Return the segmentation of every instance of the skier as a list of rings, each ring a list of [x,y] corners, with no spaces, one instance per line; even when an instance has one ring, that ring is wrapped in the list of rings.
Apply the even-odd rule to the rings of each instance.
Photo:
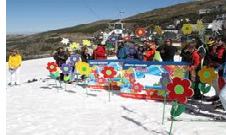
[[[16,50],[12,50],[11,52],[10,50],[9,61],[8,59],[8,64],[10,75],[10,83],[7,85],[18,85],[20,84],[19,79],[20,81],[19,74],[22,62],[22,58],[18,51]]]
[[[53,56],[56,61],[57,64],[60,68],[62,65],[62,64],[66,63],[66,62],[68,58],[68,53],[65,51],[64,51],[63,47],[60,47],[56,50],[58,51],[53,55],[55,56]],[[60,73],[60,80],[63,80],[64,75],[62,74],[64,73]]]

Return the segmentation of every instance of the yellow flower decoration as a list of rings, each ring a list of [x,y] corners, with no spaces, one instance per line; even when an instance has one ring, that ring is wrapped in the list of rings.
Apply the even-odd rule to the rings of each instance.
[[[200,77],[200,81],[203,83],[211,84],[213,81],[214,80],[217,78],[217,73],[215,73],[213,68],[208,67],[204,66],[198,73],[199,77]]]
[[[154,27],[154,31],[159,35],[162,35],[162,31],[161,27],[157,25],[157,26]]]
[[[91,46],[91,41],[89,40],[82,40],[84,46]]]
[[[202,21],[203,20],[197,20],[196,27],[197,31],[203,31],[205,27]]]
[[[176,67],[175,66],[174,75],[174,79],[176,77],[180,78],[184,78],[185,69],[184,68]]]
[[[88,63],[79,61],[79,63],[78,61],[75,65],[76,69],[77,70],[79,74],[89,76],[92,70],[92,69],[89,65]]]
[[[192,25],[190,24],[183,24],[182,31],[184,35],[188,35],[192,33]]]
[[[74,43],[70,44],[70,48],[73,50],[75,50],[79,48],[79,43],[73,42]]]

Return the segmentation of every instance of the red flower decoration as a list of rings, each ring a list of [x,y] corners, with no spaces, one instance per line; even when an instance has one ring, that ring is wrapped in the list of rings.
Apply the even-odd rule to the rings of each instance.
[[[135,83],[137,84],[132,84],[132,90],[136,93],[140,92],[144,89],[143,85],[139,84],[141,83]]]
[[[97,78],[97,82],[100,84],[105,84],[106,83],[106,79],[104,78]]]
[[[169,92],[169,98],[173,98],[172,99],[177,101],[182,104],[186,104],[187,103],[187,99],[188,97],[192,97],[194,93],[193,89],[191,87],[191,82],[189,80],[185,79],[183,79],[176,77],[177,78],[173,78],[172,82],[167,85],[167,88]]]
[[[47,69],[50,70],[48,71],[52,73],[57,71],[57,69],[58,65],[54,62],[48,62],[47,65]]]
[[[105,66],[101,72],[104,76],[104,78],[114,78],[114,77],[116,74],[116,72],[113,67],[110,67],[106,66],[106,68]]]
[[[136,36],[141,37],[145,35],[145,29],[143,28],[137,28],[135,31]]]

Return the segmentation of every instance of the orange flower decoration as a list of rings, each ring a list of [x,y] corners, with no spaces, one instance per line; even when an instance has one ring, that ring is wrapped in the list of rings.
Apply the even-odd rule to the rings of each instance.
[[[47,69],[48,69],[50,73],[56,72],[57,71],[57,67],[58,67],[57,63],[53,62],[48,62],[47,65]]]
[[[215,80],[217,77],[217,73],[215,73],[213,68],[204,66],[198,73],[199,77],[200,77],[200,81],[203,83],[212,84],[213,80]]]
[[[135,31],[136,36],[141,37],[145,35],[145,29],[143,28],[137,28]]]
[[[116,72],[113,67],[110,67],[106,66],[106,68],[105,66],[101,72],[102,74],[103,72],[104,78],[114,78],[117,73]]]

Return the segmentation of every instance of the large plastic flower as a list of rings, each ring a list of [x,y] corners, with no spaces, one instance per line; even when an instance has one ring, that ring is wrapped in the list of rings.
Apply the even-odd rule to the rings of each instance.
[[[74,43],[70,44],[70,48],[73,50],[75,50],[79,48],[79,43],[73,42]]]
[[[145,29],[143,28],[137,28],[135,31],[136,36],[141,37],[145,35]]]
[[[155,32],[159,35],[162,35],[162,31],[161,27],[157,25],[156,27],[155,25],[154,32]]]
[[[78,61],[75,65],[76,69],[77,70],[79,74],[89,76],[92,70],[88,63],[79,61],[79,63]]]
[[[63,74],[68,74],[72,71],[72,67],[68,64],[62,64],[61,68],[60,68]]]
[[[47,69],[50,70],[48,71],[52,73],[57,71],[57,67],[58,67],[57,63],[53,62],[48,62],[47,65]]]
[[[182,31],[184,35],[188,35],[192,33],[192,25],[190,24],[183,24]]]
[[[79,61],[80,56],[76,54],[75,55],[71,55],[70,58],[70,62],[75,64],[75,63]]]
[[[216,79],[217,75],[214,71],[214,69],[209,67],[204,66],[198,73],[199,77],[200,77],[200,81],[203,83],[211,84],[213,81],[214,80]]]
[[[104,78],[114,78],[116,74],[116,72],[113,67],[110,67],[106,66],[106,68],[105,66],[101,72],[104,76]]]
[[[132,90],[136,93],[141,92],[144,88],[144,86],[139,83],[135,83],[137,84],[132,84]]]
[[[90,40],[82,40],[84,46],[90,46],[91,44]]]
[[[199,31],[203,31],[205,28],[204,24],[203,24],[202,20],[197,20],[196,26],[196,30]]]
[[[187,99],[188,97],[192,97],[194,93],[193,89],[191,87],[191,82],[189,80],[185,79],[183,79],[176,77],[177,78],[173,78],[172,82],[167,85],[167,89],[169,93],[169,97],[172,98],[172,99],[177,101],[182,104],[186,104],[187,103]]]

